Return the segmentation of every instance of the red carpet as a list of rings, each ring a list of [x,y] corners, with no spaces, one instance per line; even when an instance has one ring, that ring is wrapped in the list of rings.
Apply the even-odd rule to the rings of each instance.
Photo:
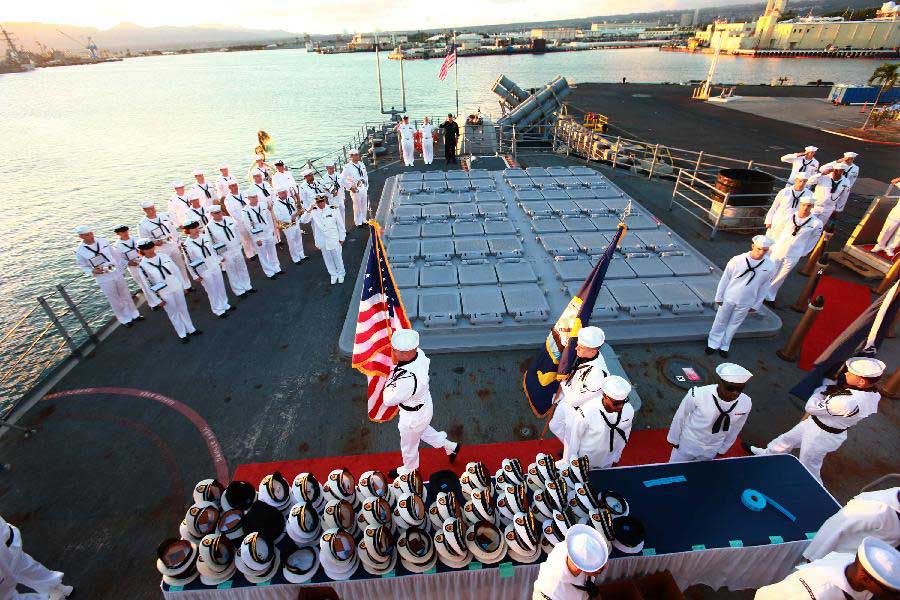
[[[872,252],[874,244],[860,246],[865,250],[890,264],[897,260],[900,260],[900,252],[892,258],[888,256],[885,252],[881,251],[876,253]]]
[[[345,467],[358,476],[367,470],[380,470],[385,473],[401,464],[400,452],[316,458],[288,461],[244,464],[237,467],[233,479],[248,481],[255,484],[277,469],[290,481],[300,472],[311,472],[321,483],[333,469]],[[463,446],[454,465],[450,465],[443,450],[423,447],[420,451],[420,472],[427,479],[432,472],[449,468],[459,474],[468,462],[481,460],[492,474],[498,469],[503,458],[519,457],[524,469],[533,461],[538,452],[556,453],[560,451],[563,445],[555,438],[542,441],[537,440]],[[623,466],[667,462],[671,451],[666,439],[667,429],[633,431],[619,464]],[[726,455],[730,457],[747,455],[741,447],[739,439]]]
[[[810,370],[815,360],[831,343],[848,326],[871,304],[871,293],[869,287],[844,281],[823,275],[812,297],[822,295],[825,299],[825,306],[808,333],[803,344],[798,365],[801,369]]]

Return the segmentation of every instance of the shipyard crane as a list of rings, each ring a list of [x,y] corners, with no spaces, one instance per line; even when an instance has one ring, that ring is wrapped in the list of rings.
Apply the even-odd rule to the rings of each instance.
[[[58,33],[80,45],[89,52],[91,59],[98,59],[98,46],[94,42],[90,36],[86,37],[87,42],[86,43],[82,40],[77,39],[61,30],[57,29]]]

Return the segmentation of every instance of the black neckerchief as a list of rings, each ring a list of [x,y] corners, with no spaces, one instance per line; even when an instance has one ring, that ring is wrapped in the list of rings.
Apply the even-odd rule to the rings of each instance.
[[[158,222],[154,222],[153,220],[148,217],[147,217],[150,222],[159,227],[164,231],[167,235],[170,231],[168,227],[162,223],[162,216],[158,217]]]
[[[807,218],[806,220],[798,224],[796,220],[796,215],[792,215],[793,231],[791,236],[796,237],[801,229],[808,223],[809,223],[812,217]]]
[[[627,437],[622,429],[621,430],[618,426],[622,418],[622,411],[616,413],[617,416],[615,422],[610,422],[607,418],[605,408],[599,411],[602,419],[610,430],[609,445],[609,451],[612,452],[614,448],[614,444],[615,434],[618,433],[626,444],[627,442]]]
[[[229,241],[235,237],[227,223],[223,218],[222,222],[213,220],[213,223],[223,229],[225,233],[226,237],[226,241]]]
[[[278,200],[288,211],[291,215],[295,212],[296,208],[295,207],[289,198],[281,199],[279,196]]]
[[[244,207],[247,205],[247,202],[243,199],[242,194],[240,194],[236,196],[232,194],[231,197],[240,203],[241,206]]]
[[[181,196],[176,195],[176,198],[181,201],[186,205],[184,206],[190,207],[190,202],[186,198],[182,198]]]
[[[203,191],[208,199],[212,198],[211,194],[209,191],[209,187],[208,183],[205,187],[203,185],[198,183],[198,187]]]
[[[832,177],[831,182],[831,193],[834,194],[837,189],[837,188],[843,180],[843,175],[840,179],[834,180]]]
[[[162,258],[157,256],[159,264],[152,262],[152,260],[148,260],[148,263],[159,271],[161,277],[165,280],[165,275],[171,275],[172,273],[168,268],[162,265]]]
[[[403,368],[407,365],[415,361],[419,356],[417,351],[416,357],[408,361],[399,361],[392,372],[389,379],[385,385],[385,387],[395,385],[401,379],[408,377],[412,377],[414,386],[411,396],[416,394],[417,386],[417,377],[414,373]]]
[[[198,216],[203,224],[204,225],[208,224],[208,218],[206,214],[205,208],[201,206],[199,209],[200,212],[196,212],[199,210],[192,207],[190,208],[191,212]]]
[[[746,270],[735,278],[738,279],[749,273],[750,275],[745,285],[749,286],[752,281],[756,275],[756,270],[764,263],[764,258],[760,259],[759,263],[754,266],[751,266],[750,259],[747,257],[745,257],[745,261],[747,266]]]
[[[806,169],[812,164],[815,159],[813,158],[808,160],[808,162],[805,158],[801,158],[801,168],[800,170],[805,173]]]
[[[264,210],[261,206],[259,210],[258,210],[252,206],[248,206],[249,210],[256,215],[259,224],[265,224],[266,222],[262,214]]]
[[[265,186],[266,185],[255,184],[262,192],[264,196],[264,197],[268,198],[270,195]]]
[[[96,250],[89,245],[85,244],[83,246],[93,253],[94,257],[101,256],[106,262],[110,262],[108,257],[101,251],[100,246],[100,242],[98,241],[96,242],[97,248]]]
[[[357,171],[359,175],[360,179],[363,183],[367,183],[367,179],[363,172],[362,168],[356,163],[352,163],[351,161],[350,165],[354,167]]]
[[[133,241],[131,246],[128,245],[128,240],[119,240],[128,250],[133,251],[136,249],[136,241]]]
[[[712,433],[715,434],[720,432],[727,432],[730,428],[730,421],[731,423],[730,413],[737,407],[737,398],[728,410],[723,410],[719,403],[720,399],[713,393],[711,393],[714,403],[714,404],[720,414],[716,419],[712,427]]]
[[[207,248],[205,238],[198,236],[197,240],[192,238],[189,240],[196,246],[201,249],[202,254],[204,258],[211,256],[212,252]],[[198,239],[201,243],[196,243]]]
[[[799,203],[799,199],[803,197],[805,190],[800,190],[800,194],[799,196],[795,194],[793,189],[789,189],[793,198],[791,205],[791,209],[796,209]]]

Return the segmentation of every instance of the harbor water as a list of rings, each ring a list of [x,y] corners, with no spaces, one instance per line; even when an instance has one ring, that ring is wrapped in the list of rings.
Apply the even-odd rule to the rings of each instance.
[[[136,229],[142,200],[152,199],[164,207],[173,178],[192,183],[191,170],[201,168],[213,182],[222,163],[244,184],[260,128],[268,131],[275,141],[274,155],[293,165],[324,156],[336,156],[363,122],[380,122],[374,53],[319,55],[299,50],[284,50],[146,57],[99,65],[53,68],[0,76],[0,178],[5,196],[0,208],[0,338],[36,305],[36,296],[47,295],[52,305],[64,311],[54,287],[64,281],[94,324],[100,324],[109,312],[89,278],[78,274],[72,253],[78,241],[72,229],[82,223],[93,226],[98,235],[113,239],[112,227],[122,222]],[[575,82],[682,82],[705,77],[710,56],[661,52],[653,48],[526,55],[463,58],[459,65],[460,113],[499,111],[489,85],[502,72],[524,88],[540,85],[561,74]],[[42,371],[67,351],[39,308],[18,331],[0,344],[0,411]],[[816,80],[863,83],[878,64],[870,60],[806,60],[721,57],[716,79],[729,82],[765,83],[776,77],[792,77],[799,83]],[[436,79],[441,60],[404,62],[408,113],[414,118],[456,111],[453,75],[443,82]],[[399,64],[381,55],[386,107],[400,107]],[[78,333],[78,325],[70,314],[63,319],[67,327]],[[46,330],[43,338],[28,352],[35,336]]]

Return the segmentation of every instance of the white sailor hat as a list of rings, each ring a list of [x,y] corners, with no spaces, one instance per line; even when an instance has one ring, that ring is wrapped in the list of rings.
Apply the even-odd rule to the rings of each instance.
[[[590,467],[588,456],[584,455],[579,457],[571,458],[568,465],[562,471],[562,477],[566,479],[570,489],[574,489],[574,486],[587,480]]]
[[[427,514],[424,502],[421,497],[413,493],[407,492],[399,496],[396,506],[393,511],[393,520],[395,525],[401,529],[407,529],[411,527],[426,528],[426,524]]]
[[[422,497],[423,501],[427,501],[427,488],[425,488],[420,472],[416,468],[401,474],[396,477],[391,485],[394,495],[398,497],[405,493],[411,493]]]
[[[216,531],[226,536],[231,540],[239,540],[244,537],[243,528],[243,511],[234,508],[227,510],[223,510],[218,521]]]
[[[278,185],[275,190],[276,194],[283,193],[281,192],[287,193],[288,191],[288,187],[282,185]]]
[[[198,553],[197,546],[189,540],[171,538],[163,541],[157,548],[157,556],[156,567],[162,576],[163,581],[169,585],[183,586],[195,580],[198,575],[196,564]]]
[[[143,209],[147,209],[150,208],[155,207],[155,202],[151,200],[145,200],[140,203],[140,207]]]
[[[763,248],[767,248],[771,247],[774,243],[772,239],[764,235],[757,235],[752,238],[752,244],[758,247]]]
[[[866,536],[857,550],[857,558],[862,566],[870,576],[884,586],[895,592],[900,591],[900,552],[885,541],[872,536]]]
[[[408,351],[415,350],[419,345],[419,334],[413,329],[399,329],[394,332],[391,337],[391,345],[395,350],[402,351]]]
[[[229,177],[228,182],[228,187],[233,186],[237,187],[238,186],[238,182],[232,178]]]
[[[644,526],[641,521],[630,515],[627,516],[617,517],[613,518],[614,537],[613,546],[622,552],[628,554],[640,554],[644,546]]]
[[[804,148],[805,152],[815,152],[819,149],[817,147],[813,146],[809,145],[811,146],[807,146]]]
[[[339,528],[344,529],[352,533],[356,530],[356,514],[351,504],[345,500],[332,500],[327,503],[321,513],[323,529]]]
[[[225,490],[220,501],[222,509],[226,511],[233,509],[244,511],[248,510],[257,498],[256,488],[251,484],[244,481],[237,480],[229,483]]]
[[[218,505],[225,488],[218,479],[204,479],[196,484],[192,493],[194,503],[203,502],[212,502]]]
[[[360,154],[359,150],[355,148],[351,148],[348,153],[350,155],[358,155]]]
[[[190,506],[179,528],[179,532],[183,539],[186,539],[197,545],[203,537],[207,535],[215,532],[220,515],[220,511],[218,505],[211,502],[199,502]]]
[[[833,170],[838,171],[843,171],[847,169],[847,165],[845,163],[841,162],[834,161],[827,166],[830,166]]]
[[[261,171],[257,170],[256,170],[252,172],[252,177],[258,177],[262,178],[263,177],[263,173]]]
[[[181,188],[185,187],[184,183],[180,180],[176,180],[172,182],[172,185],[173,189]]]
[[[315,574],[319,567],[319,552],[317,547],[304,547],[296,550],[286,557],[283,562],[282,574],[289,583],[300,584],[308,582]]]
[[[519,512],[514,515],[512,522],[506,526],[504,533],[509,556],[514,560],[521,563],[533,563],[539,558],[541,551],[541,531],[532,513],[528,512]]]
[[[620,376],[612,375],[605,378],[601,386],[604,394],[613,400],[620,401],[626,400],[632,389],[631,385],[627,380]]]
[[[78,225],[74,230],[77,235],[84,235],[93,232],[93,228],[86,225]]]
[[[528,511],[529,507],[527,488],[524,484],[518,485],[507,484],[503,486],[502,493],[498,493],[497,498],[497,507],[499,515],[505,524],[511,522],[516,513]]]
[[[252,191],[247,193],[247,198],[259,198],[259,196],[258,192]]]
[[[357,517],[357,523],[362,530],[367,526],[384,525],[393,530],[395,527],[393,523],[393,515],[391,505],[383,498],[365,498],[362,502],[361,509]]]
[[[605,541],[600,533],[594,529],[582,524],[576,524],[569,531],[566,541],[566,550],[569,558],[576,567],[587,573],[595,573],[599,571],[606,565],[608,558],[608,549]]]
[[[432,537],[423,529],[416,527],[411,527],[400,532],[397,542],[397,548],[401,562],[406,569],[413,573],[422,574],[436,565],[437,558]]]
[[[361,499],[375,497],[384,498],[390,503],[394,502],[391,487],[384,473],[376,470],[367,470],[359,478],[357,484],[357,491],[358,495]]]
[[[394,569],[397,558],[396,547],[393,533],[386,526],[370,526],[365,529],[357,547],[357,553],[365,571],[372,575],[383,575]]]
[[[590,348],[598,348],[605,342],[605,333],[600,327],[590,326],[579,329],[578,336],[578,344]]]
[[[192,171],[192,175],[196,177],[197,176],[199,176],[204,175],[204,171],[198,168]]]
[[[325,167],[335,167],[336,165],[335,161],[331,159],[324,161],[324,163],[323,163]]]
[[[486,521],[479,521],[468,528],[466,535],[466,543],[469,550],[481,564],[494,564],[500,562],[506,554],[507,548],[504,535],[493,522]]]
[[[594,492],[589,482],[585,482],[576,485],[574,488],[574,493],[569,500],[569,506],[579,518],[586,518],[591,511],[600,507],[597,496]]]
[[[207,210],[211,213],[220,213],[221,211],[221,206],[217,204],[212,204]]]
[[[855,158],[859,155],[857,153],[853,152],[845,152],[843,155],[844,158]]]
[[[435,529],[434,544],[439,558],[442,563],[450,568],[459,569],[463,568],[470,563],[473,557],[466,543],[466,525],[460,520],[452,517],[445,520],[443,524]]]
[[[226,164],[221,164],[218,168],[220,171],[229,169],[228,165]]]
[[[182,222],[182,227],[186,229],[190,229],[195,227],[199,227],[199,224],[196,218],[187,218]]]
[[[885,363],[875,358],[863,357],[855,357],[846,361],[847,371],[860,377],[871,378],[876,378],[881,377],[886,368]]]
[[[321,509],[325,502],[319,482],[311,473],[305,472],[297,474],[292,483],[291,492],[296,503],[311,503],[317,511]]]
[[[815,203],[815,199],[813,196],[809,195],[803,195],[799,200],[799,204],[807,204],[814,205]]]
[[[724,381],[736,384],[744,384],[752,377],[752,373],[742,366],[732,363],[722,363],[716,367],[716,374]]]
[[[443,491],[438,493],[428,509],[428,515],[435,530],[439,530],[444,522],[450,518],[462,518],[462,512],[456,494],[451,491],[449,492]]]
[[[332,527],[324,532],[319,543],[319,558],[322,567],[329,579],[336,580],[345,580],[350,578],[357,569],[359,564],[359,559],[356,549],[356,543],[352,535],[347,531]]]
[[[275,575],[280,564],[280,552],[278,548],[264,537],[256,532],[252,532],[245,537],[236,552],[235,563],[236,567],[250,583],[262,583],[271,580]]]
[[[328,477],[322,487],[322,490],[326,500],[346,500],[355,507],[358,503],[356,492],[356,479],[348,469],[342,468],[333,470],[329,473]]]
[[[232,543],[224,534],[210,534],[203,538],[198,547],[198,556],[196,566],[203,584],[209,586],[215,586],[231,578],[236,570],[234,562],[236,552]]]
[[[306,168],[300,172],[300,176],[302,177],[311,176],[312,176],[316,173],[312,170],[314,169]]]
[[[287,517],[286,527],[286,531],[288,535],[298,547],[308,546],[316,543],[321,532],[321,520],[318,514],[311,504],[297,503],[292,506]]]

